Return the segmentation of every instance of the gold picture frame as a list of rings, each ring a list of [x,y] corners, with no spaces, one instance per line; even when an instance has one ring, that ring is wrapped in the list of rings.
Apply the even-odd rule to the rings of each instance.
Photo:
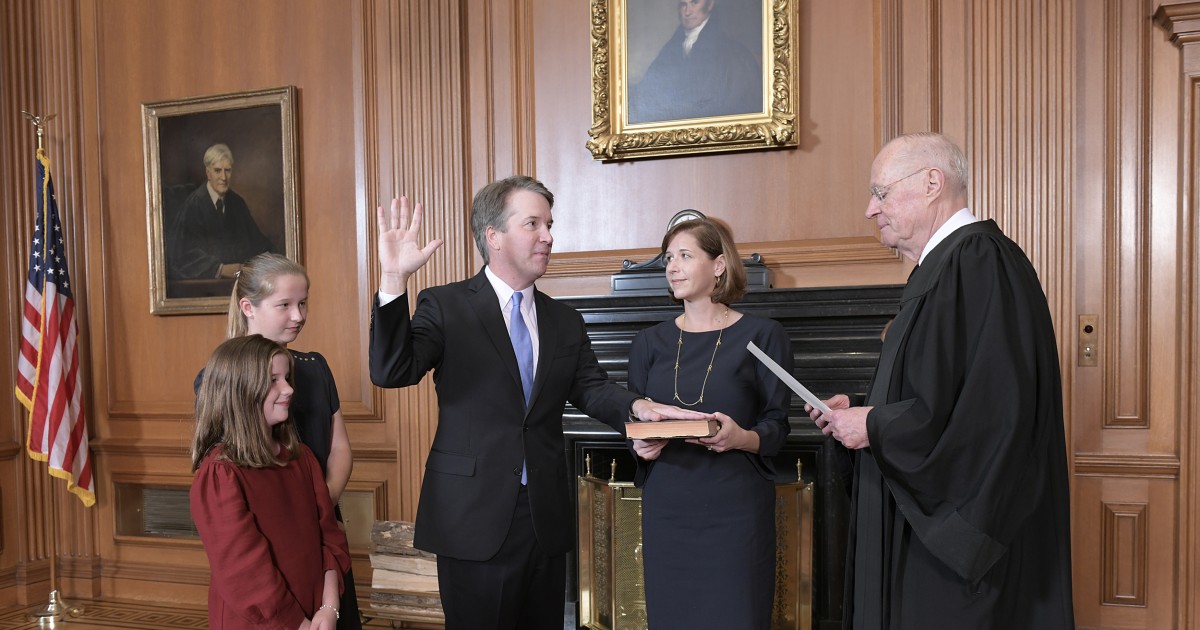
[[[708,0],[709,13],[694,18],[684,7],[697,2],[647,2],[643,0],[591,0],[592,102],[593,123],[587,147],[596,161],[789,147],[796,145],[797,77],[796,0]],[[704,19],[698,35],[689,35],[690,20]],[[676,15],[669,18],[663,7],[675,7]],[[753,72],[754,57],[758,59],[760,72]]]
[[[142,104],[148,231],[150,312],[155,315],[227,313],[236,268],[247,258],[264,251],[273,251],[298,261],[300,248],[296,147],[296,90],[293,86]]]

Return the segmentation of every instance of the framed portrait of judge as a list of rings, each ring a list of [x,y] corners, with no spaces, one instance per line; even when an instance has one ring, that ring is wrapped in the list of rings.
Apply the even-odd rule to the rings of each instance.
[[[159,315],[227,312],[235,277],[242,263],[261,252],[276,252],[298,261],[300,240],[297,201],[295,141],[295,87],[287,87],[149,103],[142,105],[146,182],[148,244],[150,256],[150,312]]]
[[[597,161],[796,146],[795,117],[797,102],[796,53],[797,0],[591,0],[592,50],[592,125],[587,146]]]

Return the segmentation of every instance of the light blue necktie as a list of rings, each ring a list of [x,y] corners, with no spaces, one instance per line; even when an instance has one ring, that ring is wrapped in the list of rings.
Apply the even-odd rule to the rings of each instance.
[[[510,337],[518,364],[525,401],[528,408],[534,376],[533,351],[531,337],[520,308],[523,296],[521,292],[514,292],[512,298],[512,305],[510,317]],[[521,477],[521,485],[527,485],[527,472],[523,461]]]

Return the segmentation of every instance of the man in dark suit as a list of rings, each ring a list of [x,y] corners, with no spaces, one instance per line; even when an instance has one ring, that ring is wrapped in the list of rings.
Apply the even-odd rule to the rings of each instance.
[[[407,199],[393,201],[391,210],[378,209],[381,280],[371,325],[370,370],[373,383],[388,388],[416,384],[432,369],[439,403],[438,425],[427,463],[418,507],[414,546],[438,555],[439,586],[448,630],[515,630],[562,629],[565,598],[565,553],[573,547],[573,521],[561,423],[565,401],[621,432],[630,414],[649,421],[666,417],[705,418],[709,416],[654,403],[610,382],[593,353],[581,315],[533,288],[534,282],[546,272],[552,245],[552,193],[531,177],[516,176],[488,184],[476,194],[472,206],[472,231],[487,266],[472,279],[422,290],[410,319],[406,294],[408,277],[426,263],[442,241],[433,239],[422,248],[417,240],[422,216],[421,205],[414,206],[410,223]]]

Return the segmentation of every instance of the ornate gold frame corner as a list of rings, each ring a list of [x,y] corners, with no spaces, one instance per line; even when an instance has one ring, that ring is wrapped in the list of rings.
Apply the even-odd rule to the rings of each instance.
[[[301,251],[296,148],[296,89],[293,85],[276,88],[148,103],[142,104],[144,163],[146,180],[147,226],[149,269],[150,313],[156,315],[227,313],[229,305],[229,289],[222,295],[198,297],[168,297],[168,280],[164,241],[168,230],[164,216],[162,153],[160,138],[160,121],[164,118],[219,112],[228,112],[264,106],[275,106],[279,108],[281,144],[268,149],[280,152],[283,236],[285,255],[290,259],[299,261]]]
[[[586,144],[594,159],[604,161],[789,147],[797,146],[796,117],[798,103],[797,0],[763,0],[764,40],[770,42],[770,54],[763,58],[764,85],[769,87],[769,103],[764,112],[698,119],[667,121],[630,125],[627,119],[626,0],[591,0],[590,9],[592,68],[592,125],[588,132],[590,139]]]

